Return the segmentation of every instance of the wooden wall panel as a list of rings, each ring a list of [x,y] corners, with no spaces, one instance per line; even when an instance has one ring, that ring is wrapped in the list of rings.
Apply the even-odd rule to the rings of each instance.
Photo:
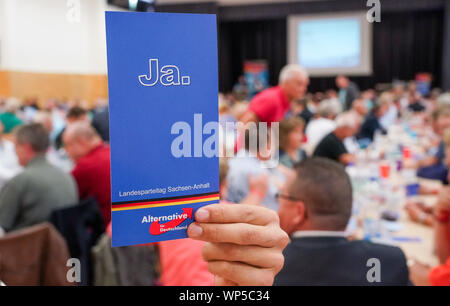
[[[107,75],[59,74],[37,73],[9,71],[4,71],[0,73],[0,95],[13,96],[22,99],[28,97],[37,97],[41,103],[50,98],[64,99],[68,99],[72,100],[76,99],[88,101],[92,105],[96,98],[107,98]]]

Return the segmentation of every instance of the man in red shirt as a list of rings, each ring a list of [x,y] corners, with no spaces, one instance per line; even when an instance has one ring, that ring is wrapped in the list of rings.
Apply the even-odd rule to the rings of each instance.
[[[63,140],[66,151],[75,164],[72,174],[77,184],[80,199],[92,196],[97,202],[104,218],[105,224],[109,224],[111,217],[110,161],[110,151],[109,146],[105,144],[91,125],[86,122],[77,122],[68,126],[63,136]]]
[[[245,115],[243,116],[242,121],[245,124],[251,122],[266,122],[270,124],[272,122],[278,122],[283,119],[290,108],[290,103],[303,97],[307,89],[309,82],[309,78],[307,73],[304,69],[297,65],[286,65],[281,71],[279,77],[279,85],[275,87],[269,88],[260,93],[253,98]]]

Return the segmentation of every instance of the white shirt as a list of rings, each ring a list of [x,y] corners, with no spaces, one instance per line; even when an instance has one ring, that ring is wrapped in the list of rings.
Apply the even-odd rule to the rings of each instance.
[[[355,137],[346,137],[343,142],[348,152],[349,153],[354,154],[358,151],[360,147]]]
[[[315,148],[324,137],[333,131],[336,127],[335,121],[329,119],[323,118],[320,118],[310,121],[308,125],[305,132],[308,140],[308,146],[312,153]]]
[[[0,188],[10,179],[21,171],[22,167],[19,165],[15,150],[14,144],[10,141],[5,139],[0,139]]]
[[[74,166],[73,162],[71,160],[68,156],[64,149],[61,149],[57,151],[52,145],[47,152],[46,156],[49,163],[59,168],[65,172],[66,173],[70,173],[72,170]]]
[[[389,109],[379,120],[380,123],[386,130],[396,122],[398,115],[398,111],[396,106],[395,105],[391,105]]]
[[[258,176],[262,174],[267,175],[269,183],[267,193],[260,203],[264,206],[277,212],[279,204],[277,200],[276,195],[279,191],[275,180],[281,183],[285,182],[285,176],[276,168],[267,167],[264,162],[255,157],[250,156],[248,152],[244,149],[239,151],[235,157],[229,160],[229,169],[227,177],[227,200],[236,203],[240,203],[250,192],[248,183],[249,175]]]

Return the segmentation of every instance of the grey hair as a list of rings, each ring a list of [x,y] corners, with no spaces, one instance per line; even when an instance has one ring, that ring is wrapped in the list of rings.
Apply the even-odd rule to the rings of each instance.
[[[5,112],[14,113],[15,113],[19,110],[20,106],[20,102],[19,99],[12,97],[8,99],[7,98],[5,105]]]
[[[326,99],[326,100],[321,101],[318,107],[318,111],[317,109],[318,114],[322,117],[328,117],[331,115],[335,116],[339,114],[340,112],[340,105],[334,101],[330,99]]]
[[[308,77],[308,73],[305,69],[300,66],[296,64],[290,64],[285,66],[284,66],[280,72],[279,77],[279,84],[281,84],[293,78],[296,74],[300,74],[303,76]]]
[[[442,94],[438,97],[437,102],[439,106],[450,106],[450,92],[447,92]]]
[[[33,121],[35,122],[33,123],[39,123],[44,125],[44,126],[49,123],[51,124],[52,122],[52,117],[50,113],[43,111],[39,111],[35,116]]]
[[[355,128],[360,121],[359,119],[354,113],[350,112],[346,112],[341,114],[336,118],[336,126],[337,128],[342,127],[346,127]]]
[[[95,129],[87,122],[81,121],[79,122],[75,122],[69,125],[66,130],[65,133],[73,135],[73,137],[78,138],[82,138],[90,140],[91,139],[99,136]]]
[[[45,153],[49,146],[49,137],[47,132],[43,125],[38,123],[33,123],[31,124],[23,125],[18,127],[14,130],[14,134],[16,139],[18,143],[23,144],[30,144],[34,152],[39,153]]]

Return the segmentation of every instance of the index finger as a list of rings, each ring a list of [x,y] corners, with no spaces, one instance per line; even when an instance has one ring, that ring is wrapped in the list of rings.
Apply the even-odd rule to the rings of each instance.
[[[279,219],[277,213],[267,208],[260,206],[240,204],[212,204],[210,205],[199,208],[195,214],[196,221],[200,223],[244,223],[256,225],[266,225],[272,223],[279,223]]]

